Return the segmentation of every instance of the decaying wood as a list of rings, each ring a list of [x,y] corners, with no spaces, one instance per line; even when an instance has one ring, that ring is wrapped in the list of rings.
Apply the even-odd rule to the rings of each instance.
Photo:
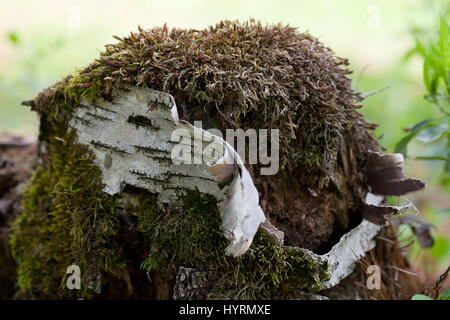
[[[210,272],[205,271],[201,271],[190,268],[186,268],[181,266],[178,271],[174,288],[173,293],[173,298],[176,300],[197,300],[206,299],[208,296],[209,290],[211,286],[212,276]]]
[[[231,242],[225,253],[235,256],[243,255],[249,247],[258,228],[272,237],[276,244],[283,245],[284,233],[276,228],[266,219],[259,205],[258,193],[249,174],[239,157],[235,150],[224,141],[185,121],[179,120],[175,101],[171,95],[150,89],[125,88],[114,97],[114,103],[103,101],[93,105],[83,100],[83,105],[76,110],[69,125],[77,131],[79,142],[87,145],[95,155],[95,162],[103,172],[104,191],[109,194],[120,194],[127,185],[145,189],[158,195],[158,200],[161,204],[174,202],[188,189],[198,189],[202,192],[212,195],[222,202],[218,204],[223,222],[222,226],[225,236]],[[329,252],[319,255],[305,248],[287,247],[293,250],[298,250],[305,254],[311,262],[325,262],[328,266],[331,277],[327,282],[322,284],[324,288],[332,288],[353,272],[356,262],[375,246],[374,238],[389,215],[402,213],[411,206],[387,206],[381,204],[386,193],[406,193],[421,188],[425,185],[419,180],[406,179],[404,174],[403,159],[396,155],[382,155],[374,153],[369,158],[369,184],[375,194],[369,192],[364,201],[364,215],[366,219],[340,239]],[[171,155],[174,144],[172,134],[175,129],[183,129],[193,135],[199,129],[201,134],[210,140],[216,138],[219,144],[224,144],[226,153],[208,157],[200,164],[174,164]],[[173,290],[173,299],[206,299],[213,280],[208,271],[180,267]],[[394,186],[395,192],[384,192],[381,185],[387,181]],[[18,141],[15,146],[7,146],[21,148],[24,142]],[[147,105],[152,101],[152,109]]]

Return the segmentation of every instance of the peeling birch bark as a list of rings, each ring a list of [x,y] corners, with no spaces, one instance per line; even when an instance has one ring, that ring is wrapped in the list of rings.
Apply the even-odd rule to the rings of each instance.
[[[360,259],[365,256],[366,252],[374,248],[376,244],[374,238],[382,228],[382,226],[364,220],[355,228],[343,236],[340,240],[328,253],[321,255],[316,254],[309,250],[303,248],[284,246],[285,249],[295,251],[303,255],[308,259],[310,263],[326,262],[330,276],[329,280],[321,284],[323,289],[327,289],[333,287],[339,283],[353,272],[356,266],[356,262]],[[174,290],[177,299],[186,299],[183,289],[180,294],[180,289],[185,286],[178,284],[180,276],[184,282],[185,276],[180,275],[184,273],[184,268],[180,268],[177,278],[177,283]],[[272,229],[267,229],[267,224],[263,229],[269,233],[275,232]],[[276,231],[278,238],[280,230]],[[203,274],[208,274],[204,272],[195,271]],[[203,287],[208,287],[204,283]],[[263,228],[264,223],[260,228]],[[209,281],[214,281],[210,279]]]
[[[91,105],[84,100],[83,104],[84,108],[78,108],[69,125],[77,131],[80,143],[87,144],[96,156],[97,165],[102,169],[105,192],[112,195],[120,193],[126,184],[146,189],[157,194],[159,203],[168,203],[176,200],[184,194],[184,190],[197,188],[200,192],[213,195],[220,201],[218,205],[225,237],[229,240],[230,244],[225,251],[227,255],[240,256],[248,250],[261,223],[267,219],[259,205],[259,196],[250,175],[236,151],[220,137],[211,134],[184,121],[179,121],[176,103],[171,95],[150,89],[127,88],[114,96],[114,103],[103,101],[96,105]],[[188,164],[182,163],[176,164],[173,155],[173,148],[176,143],[186,144],[191,151],[191,140],[197,133],[203,141],[213,141],[216,145],[224,147],[224,153],[209,154],[204,152],[203,143],[197,151],[194,143],[194,157],[201,156],[201,163]],[[189,141],[174,141],[174,130],[187,135]]]
[[[126,184],[146,189],[157,194],[159,203],[169,203],[176,200],[183,195],[185,190],[198,188],[200,192],[213,195],[220,201],[218,205],[225,237],[229,240],[229,245],[226,249],[226,254],[237,257],[245,253],[251,245],[253,238],[259,227],[273,238],[276,243],[283,246],[283,232],[278,230],[267,221],[263,212],[259,205],[259,197],[250,175],[235,150],[222,139],[179,119],[175,101],[171,95],[154,90],[128,87],[115,93],[114,102],[102,101],[92,105],[85,100],[76,111],[69,125],[77,131],[80,143],[86,144],[95,155],[97,165],[101,168],[103,175],[104,191],[111,195],[120,193]],[[332,287],[352,272],[356,261],[375,245],[373,238],[381,227],[364,220],[360,225],[347,234],[326,255],[317,255],[306,249],[290,247],[285,248],[304,252],[312,261],[328,262],[331,277],[324,287]],[[214,156],[202,153],[207,158],[200,164],[175,164],[171,158],[174,145],[172,134],[177,129],[184,130],[192,136],[199,132],[208,141],[213,140],[224,147],[224,154],[219,153]],[[190,147],[192,142],[177,141]]]
[[[374,248],[376,244],[374,238],[381,229],[382,227],[365,220],[363,220],[357,227],[346,233],[336,245],[326,254],[317,257],[326,261],[330,269],[331,277],[327,282],[323,284],[325,288],[330,288],[338,284],[343,279],[352,273],[358,260],[365,256],[365,253]]]
[[[341,237],[340,241],[327,253],[322,255],[318,255],[307,249],[295,247],[285,247],[287,248],[304,253],[308,257],[311,262],[325,262],[328,266],[328,270],[330,274],[330,279],[322,284],[325,289],[330,288],[338,284],[343,279],[352,273],[356,265],[356,261],[364,257],[365,253],[375,247],[375,242],[374,238],[381,229],[382,227],[368,221],[364,220],[356,227]]]
[[[174,144],[171,140],[171,135],[176,126],[177,117],[172,115],[173,99],[170,95],[150,89],[139,89],[131,88],[126,91],[119,91],[114,98],[114,103],[103,101],[94,106],[83,100],[81,107],[77,109],[69,124],[72,128],[76,129],[80,143],[86,144],[95,155],[97,164],[102,169],[104,187],[104,191],[111,195],[120,193],[127,184],[146,189],[151,192],[158,194],[158,202],[163,203],[169,203],[184,194],[183,190],[198,188],[200,192],[210,194],[221,200],[225,199],[225,195],[208,171],[207,166],[197,165],[174,165],[171,158],[171,151]],[[152,103],[156,106],[151,110],[148,103]]]

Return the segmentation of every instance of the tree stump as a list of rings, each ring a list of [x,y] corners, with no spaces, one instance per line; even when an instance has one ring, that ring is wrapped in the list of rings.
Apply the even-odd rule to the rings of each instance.
[[[123,298],[192,299],[218,298],[247,299],[287,298],[322,298],[317,293],[333,287],[353,272],[356,262],[375,246],[374,238],[391,214],[399,214],[408,208],[381,205],[384,196],[399,195],[424,188],[422,181],[405,178],[402,158],[398,155],[382,155],[371,132],[376,125],[366,123],[357,109],[363,96],[352,89],[345,60],[337,57],[314,37],[280,25],[264,26],[253,21],[242,23],[225,21],[203,31],[160,28],[138,31],[110,46],[88,67],[45,90],[32,100],[24,103],[40,114],[39,165],[24,195],[23,212],[14,222],[11,244],[18,267],[18,283],[23,296],[44,298]],[[267,129],[271,139],[279,132],[279,170],[270,176],[262,173],[268,162],[248,163],[233,146],[220,137],[228,129]],[[183,144],[191,149],[191,140],[198,133],[204,141],[193,152],[203,155],[202,163],[177,163],[174,156]],[[72,264],[80,268],[81,287],[72,289],[66,285],[72,275],[66,271]],[[215,152],[205,153],[205,142],[216,142]],[[203,128],[215,128],[217,135],[196,126],[201,119]],[[274,140],[270,140],[269,149],[276,150]],[[187,139],[181,139],[180,132],[188,135]]]

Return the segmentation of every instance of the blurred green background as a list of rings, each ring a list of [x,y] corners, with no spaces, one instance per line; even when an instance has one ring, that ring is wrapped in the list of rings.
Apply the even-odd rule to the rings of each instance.
[[[405,135],[404,129],[422,120],[439,116],[438,110],[423,98],[426,93],[422,78],[423,59],[417,55],[404,58],[414,46],[413,31],[427,38],[436,38],[439,30],[439,16],[449,17],[450,1],[430,0],[345,0],[341,1],[325,0],[308,1],[304,0],[232,0],[218,1],[206,0],[148,1],[138,0],[134,1],[42,0],[38,2],[25,0],[0,1],[0,137],[9,134],[36,137],[38,124],[37,116],[26,107],[20,106],[20,102],[34,97],[39,91],[95,59],[105,44],[115,42],[111,35],[123,36],[137,29],[138,25],[149,28],[167,23],[169,27],[203,28],[224,19],[238,19],[242,21],[252,18],[269,23],[281,22],[309,32],[334,50],[338,56],[349,58],[353,75],[353,86],[364,92],[388,88],[367,98],[361,110],[369,121],[379,123],[376,133],[387,152],[393,152],[395,146]],[[421,249],[415,242],[410,250],[410,257],[419,276],[434,280],[450,262],[450,213],[442,211],[450,207],[450,188],[448,179],[443,178],[442,161],[425,161],[413,160],[416,156],[425,154],[428,148],[434,148],[414,140],[409,146],[408,153],[410,157],[406,162],[408,175],[424,179],[428,184],[427,189],[414,197],[421,215],[437,226],[433,233],[436,243],[430,250]],[[403,240],[411,236],[411,230],[405,227],[401,229]]]

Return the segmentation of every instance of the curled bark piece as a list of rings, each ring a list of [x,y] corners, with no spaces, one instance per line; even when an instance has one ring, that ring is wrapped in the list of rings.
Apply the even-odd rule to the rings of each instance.
[[[357,261],[364,256],[366,252],[374,248],[375,244],[374,238],[381,229],[381,226],[372,223],[368,221],[363,220],[359,225],[341,237],[340,241],[327,253],[322,255],[317,255],[305,249],[296,249],[309,253],[313,258],[327,263],[330,274],[330,279],[322,284],[324,288],[330,288],[338,284],[343,279],[353,272]]]
[[[222,220],[221,226],[224,231],[224,235],[231,242],[225,249],[226,254],[236,257],[240,256],[248,250],[259,227],[266,219],[264,213],[259,205],[259,195],[257,190],[249,173],[245,167],[242,160],[233,147],[220,137],[216,136],[200,128],[195,127],[185,121],[180,121],[194,131],[194,136],[197,129],[201,134],[201,138],[207,141],[213,141],[224,149],[223,156],[217,160],[207,164],[209,171],[217,183],[222,184],[233,178],[226,191],[226,199],[218,204],[218,207]]]
[[[229,182],[230,178],[232,178],[237,169],[235,165],[236,164],[228,164],[224,161],[221,161],[214,164],[209,167],[209,170],[215,181],[222,185],[226,184]]]
[[[391,215],[396,215],[401,214],[410,208],[413,208],[413,204],[409,204],[404,206],[381,206],[371,205],[364,203],[363,214],[365,219],[372,222],[376,224],[383,225],[387,223],[387,218]]]
[[[378,196],[371,193],[368,193],[363,203],[363,217],[367,220],[379,225],[384,225],[388,222],[387,218],[391,215],[396,215],[401,214],[410,208],[417,210],[413,204],[411,203],[401,206],[395,206],[383,205],[381,204],[384,199],[382,196]]]
[[[369,152],[368,157],[367,178],[367,182],[370,187],[373,194],[389,196],[398,196],[417,191],[422,189],[425,187],[425,183],[421,180],[417,179],[407,179],[405,175],[403,155],[398,153],[394,154],[381,154],[377,152]]]
[[[256,188],[248,171],[243,166],[231,184],[227,199],[218,204],[220,213],[222,220],[222,227],[225,232],[225,236],[230,242],[225,251],[227,255],[231,255],[237,257],[243,254],[248,250],[261,223],[266,220],[265,216],[259,204],[259,196]]]
[[[179,122],[179,117],[177,107],[174,99],[173,96],[170,95],[171,100],[172,104],[172,106],[170,110],[172,118],[176,126]]]

